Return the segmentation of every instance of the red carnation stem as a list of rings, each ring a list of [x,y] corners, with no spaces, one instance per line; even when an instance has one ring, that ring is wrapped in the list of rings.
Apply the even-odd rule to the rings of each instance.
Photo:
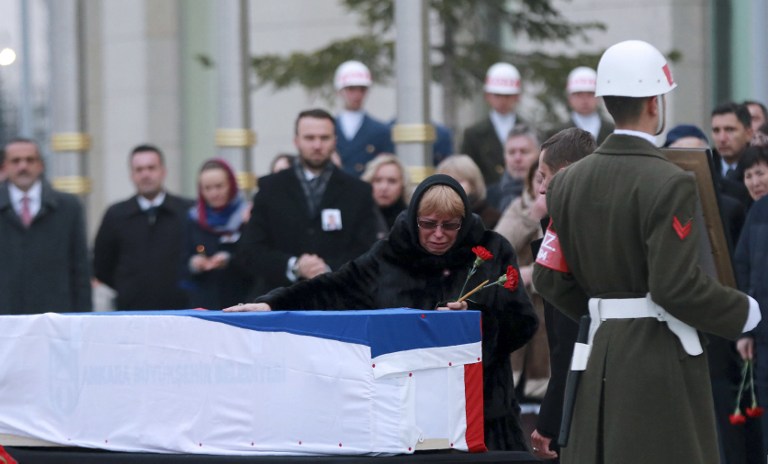
[[[473,289],[468,292],[457,300],[457,302],[461,302],[465,300],[475,293],[483,289],[484,287],[488,282],[488,280],[485,280],[480,284]]]
[[[472,276],[476,273],[477,268],[484,262],[493,258],[493,254],[484,247],[479,245],[471,249],[476,256],[471,268],[460,290],[459,295],[464,295],[463,299],[469,296],[464,294],[467,285]],[[463,301],[461,298],[458,301]]]
[[[747,359],[746,362],[748,366],[751,397],[752,402],[751,405],[753,409],[758,407],[754,386],[754,372],[753,363],[751,359]]]
[[[463,295],[467,285],[470,279],[475,273],[477,268],[477,264],[473,264],[473,266],[470,270],[463,284],[459,293],[459,295]]]
[[[750,362],[748,360],[743,363],[741,381],[739,388],[736,399],[735,413],[741,415],[740,405],[743,391],[746,383],[747,377],[747,370],[748,372]]]

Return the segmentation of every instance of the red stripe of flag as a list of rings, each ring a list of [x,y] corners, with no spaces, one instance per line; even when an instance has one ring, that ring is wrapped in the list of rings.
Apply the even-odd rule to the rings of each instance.
[[[487,450],[484,441],[484,420],[483,397],[483,371],[481,362],[464,365],[465,398],[467,431],[466,429],[466,440],[469,452],[486,452]]]
[[[12,457],[8,453],[3,447],[4,446],[0,445],[0,463],[5,464],[17,464],[17,461]]]

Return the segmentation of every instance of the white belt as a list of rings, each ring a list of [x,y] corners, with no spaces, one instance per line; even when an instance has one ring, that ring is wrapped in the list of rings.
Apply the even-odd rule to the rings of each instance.
[[[601,322],[610,319],[655,318],[666,323],[671,332],[678,337],[686,353],[692,356],[703,354],[703,349],[696,329],[671,315],[663,308],[652,301],[649,294],[644,298],[622,299],[610,299],[590,298],[589,303],[589,311],[591,319],[588,344],[576,343],[571,368],[573,370],[585,370],[594,336]]]

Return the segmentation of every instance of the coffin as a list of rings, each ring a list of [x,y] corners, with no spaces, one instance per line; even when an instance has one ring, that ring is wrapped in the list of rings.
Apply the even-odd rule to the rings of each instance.
[[[290,311],[259,313],[228,313],[194,310],[0,316],[0,443],[7,445],[48,444],[119,451],[227,455],[384,455],[412,453],[420,449],[452,449],[483,452],[483,421],[480,313],[472,311],[425,311],[402,308],[360,311]]]

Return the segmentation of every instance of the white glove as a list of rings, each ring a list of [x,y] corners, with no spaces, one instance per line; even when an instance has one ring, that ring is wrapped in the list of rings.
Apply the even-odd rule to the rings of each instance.
[[[749,311],[747,320],[744,327],[743,332],[747,332],[753,330],[757,326],[761,319],[761,313],[759,305],[755,299],[748,295],[749,303]]]

